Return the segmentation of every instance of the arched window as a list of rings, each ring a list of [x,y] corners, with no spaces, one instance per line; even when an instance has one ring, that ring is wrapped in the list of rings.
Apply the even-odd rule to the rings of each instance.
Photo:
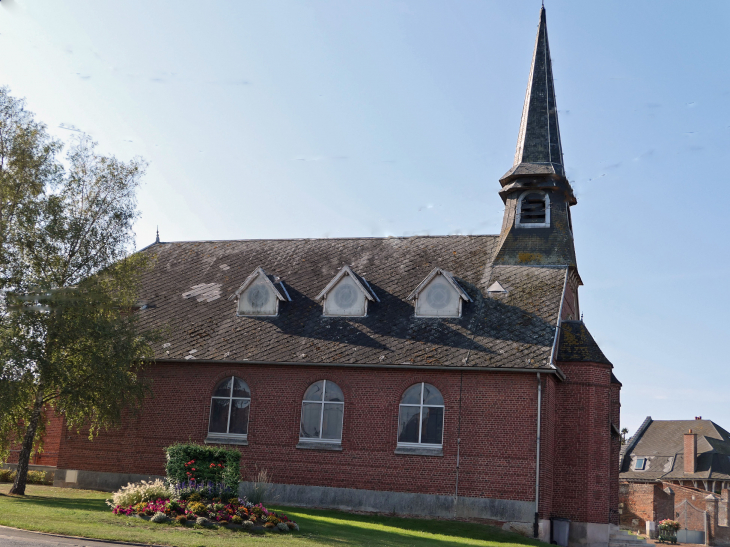
[[[405,391],[401,400],[399,412],[398,446],[411,446],[415,445],[422,446],[441,447],[443,438],[444,400],[438,389],[428,383],[420,383],[412,386]]]
[[[251,399],[249,386],[240,378],[232,376],[221,381],[216,387],[211,399],[209,426],[209,438],[222,437],[243,439],[247,438],[250,405]]]
[[[341,443],[342,434],[344,403],[344,397],[342,391],[334,382],[322,380],[312,384],[305,393],[302,404],[300,432],[300,442],[318,442]]]
[[[522,194],[519,199],[516,221],[516,226],[531,228],[549,227],[550,223],[550,201],[548,196],[545,192],[539,191],[529,191]]]

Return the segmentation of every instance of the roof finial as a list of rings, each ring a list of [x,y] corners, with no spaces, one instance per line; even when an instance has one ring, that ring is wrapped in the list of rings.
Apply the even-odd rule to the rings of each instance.
[[[160,243],[159,232],[159,226],[157,226],[156,237],[155,243],[158,244]]]

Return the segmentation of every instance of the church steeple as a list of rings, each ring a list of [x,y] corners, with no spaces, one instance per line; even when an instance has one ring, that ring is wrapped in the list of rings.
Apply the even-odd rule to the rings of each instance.
[[[531,167],[564,175],[562,150],[559,129],[551,60],[547,30],[545,10],[543,6],[540,11],[540,17],[522,116],[514,162],[514,168],[524,164],[533,164]]]
[[[546,19],[544,5],[541,10],[513,166],[500,180],[501,188],[500,195],[505,203],[505,215],[495,263],[510,264],[560,265],[576,266],[569,207],[577,203],[571,186],[565,175]]]

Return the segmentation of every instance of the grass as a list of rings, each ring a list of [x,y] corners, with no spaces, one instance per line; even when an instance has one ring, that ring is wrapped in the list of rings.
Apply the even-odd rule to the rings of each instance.
[[[396,517],[352,514],[338,511],[318,510],[278,506],[273,509],[283,511],[300,526],[302,532],[289,534],[268,534],[260,536],[223,529],[212,530],[184,529],[178,525],[154,524],[141,519],[114,516],[104,501],[110,495],[103,492],[56,488],[48,486],[28,485],[25,497],[8,496],[11,484],[0,484],[0,525],[59,534],[101,539],[186,547],[222,547],[248,545],[266,547],[353,546],[431,547],[462,546],[538,546],[540,542],[487,525],[449,521],[410,519]]]

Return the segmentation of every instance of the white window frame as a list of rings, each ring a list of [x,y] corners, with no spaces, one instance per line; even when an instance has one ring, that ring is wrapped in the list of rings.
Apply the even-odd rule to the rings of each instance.
[[[548,193],[542,190],[536,189],[524,191],[518,198],[515,222],[515,227],[522,228],[545,228],[550,227],[551,218],[550,213],[551,209],[550,204],[550,198]],[[545,223],[521,223],[522,205],[523,199],[528,195],[535,193],[542,194],[545,199]]]
[[[398,422],[400,427],[400,411],[401,407],[419,407],[419,424],[418,437],[419,441],[416,443],[403,442],[397,441],[397,447],[404,447],[439,448],[443,448],[443,443],[445,416],[445,405],[423,405],[423,399],[425,388],[425,382],[421,382],[420,400],[420,404],[405,403],[399,403]],[[419,442],[422,436],[422,428],[423,422],[422,420],[424,407],[429,408],[443,408],[442,421],[442,438],[440,444],[428,443]],[[443,400],[443,395],[440,390],[434,386],[433,387],[437,389]],[[414,386],[409,386],[404,392],[411,388]],[[400,438],[400,428],[397,433]],[[403,394],[401,398],[402,401]]]
[[[209,415],[208,438],[232,438],[236,439],[247,440],[247,434],[210,432],[210,420],[213,408],[213,399],[229,400],[228,417],[226,430],[230,431],[230,419],[233,406],[233,400],[248,400],[249,404],[249,413],[248,420],[246,424],[246,430],[247,432],[250,421],[251,397],[233,397],[233,390],[235,383],[236,376],[231,376],[231,389],[230,387],[229,397],[211,396],[211,401]],[[241,378],[237,378],[244,382],[248,388],[250,395],[251,391],[249,384]],[[224,378],[216,384],[216,388],[221,383],[226,380]]]
[[[301,432],[301,421],[303,418],[304,403],[320,403],[319,438],[305,437],[299,437],[299,442],[325,443],[336,444],[341,444],[342,440],[342,435],[344,431],[344,406],[345,402],[329,401],[325,401],[325,398],[328,380],[323,380],[322,400],[318,401],[302,399],[302,410],[300,416],[300,434]],[[342,404],[342,416],[343,422],[339,439],[326,439],[322,438],[323,426],[323,414],[325,404]],[[342,393],[341,389],[336,383],[332,382]],[[315,384],[317,382],[313,382],[307,389]]]
[[[637,457],[636,462],[635,460],[634,470],[637,471],[644,471],[646,468],[647,458],[643,457]],[[641,462],[641,467],[639,467],[639,462]]]

